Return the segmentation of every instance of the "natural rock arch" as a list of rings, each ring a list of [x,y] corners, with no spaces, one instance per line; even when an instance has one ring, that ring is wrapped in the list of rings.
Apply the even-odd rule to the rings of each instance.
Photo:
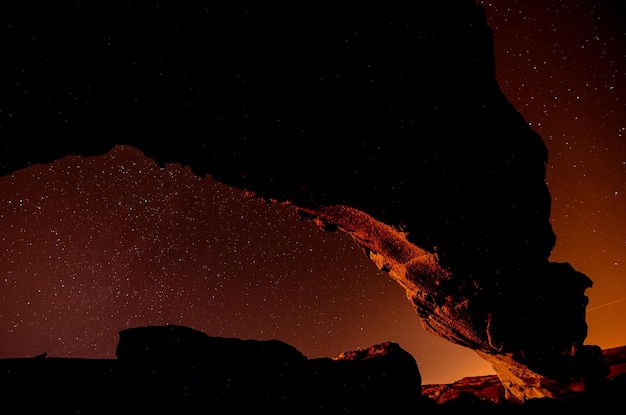
[[[0,175],[37,163],[52,161],[69,154],[99,155],[119,144],[132,145],[160,163],[176,162],[231,186],[249,191],[272,202],[289,203],[326,229],[337,229],[349,233],[375,263],[405,288],[427,331],[474,350],[493,364],[512,399],[561,395],[581,387],[589,368],[603,364],[594,346],[584,346],[586,296],[591,280],[568,265],[548,261],[556,240],[550,224],[550,196],[545,181],[546,146],[502,94],[495,79],[492,32],[486,24],[483,8],[468,0],[453,0],[418,6],[369,6],[349,3],[303,6],[292,3],[264,5],[229,2],[225,4],[167,3],[149,8],[145,3],[48,5],[33,8],[8,31],[7,52],[13,65],[5,79],[1,130],[4,138]]]

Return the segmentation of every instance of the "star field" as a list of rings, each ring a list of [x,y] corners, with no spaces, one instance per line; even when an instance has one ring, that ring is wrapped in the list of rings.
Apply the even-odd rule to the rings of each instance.
[[[4,237],[1,262],[7,274],[2,283],[3,316],[0,329],[14,340],[1,345],[0,353],[3,357],[31,356],[45,351],[52,356],[113,358],[120,329],[149,324],[185,324],[215,336],[263,339],[278,338],[295,346],[309,357],[327,357],[394,338],[410,345],[422,336],[422,344],[417,348],[425,357],[437,343],[458,348],[423,331],[400,286],[378,271],[346,234],[323,232],[310,221],[300,221],[292,207],[270,205],[175,165],[160,167],[134,149],[120,146],[103,157],[85,158],[70,156],[49,165],[37,165],[1,179],[0,184],[9,198],[2,200],[4,227],[12,237]],[[403,327],[401,336],[396,333],[397,327]],[[478,368],[485,364],[476,357]]]

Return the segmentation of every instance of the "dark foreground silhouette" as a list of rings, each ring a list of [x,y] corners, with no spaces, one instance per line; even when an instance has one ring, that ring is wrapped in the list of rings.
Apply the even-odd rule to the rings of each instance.
[[[438,388],[433,385],[422,387],[420,372],[413,357],[394,343],[384,343],[362,350],[344,353],[335,358],[308,359],[292,346],[276,340],[263,341],[213,337],[187,327],[167,325],[133,328],[121,332],[115,359],[75,359],[40,356],[29,358],[0,360],[2,386],[0,408],[1,414],[18,413],[100,413],[114,414],[127,413],[240,413],[244,411],[269,411],[273,413],[371,413],[375,411],[407,411],[417,414],[560,414],[586,412],[596,414],[613,413],[623,405],[626,388],[626,352],[622,349],[613,349],[609,362],[615,371],[604,384],[568,399],[558,400],[545,398],[528,401],[522,404],[501,400],[503,389],[494,384],[492,377],[472,378],[474,382],[460,381],[456,384]]]

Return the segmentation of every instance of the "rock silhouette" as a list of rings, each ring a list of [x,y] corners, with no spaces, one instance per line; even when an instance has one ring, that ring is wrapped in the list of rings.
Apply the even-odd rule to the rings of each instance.
[[[504,386],[507,399],[523,401],[530,398],[565,397],[607,377],[609,368],[596,347],[586,345],[585,293],[593,281],[567,264],[548,261],[556,240],[549,221],[551,200],[545,181],[546,146],[501,92],[495,78],[492,35],[482,8],[471,0],[451,0],[407,5],[367,5],[349,2],[303,5],[295,3],[189,2],[154,4],[130,1],[118,4],[50,4],[42,1],[9,15],[14,21],[2,35],[10,73],[2,78],[0,174],[7,174],[35,163],[50,162],[68,154],[101,155],[119,144],[134,146],[160,163],[176,163],[272,202],[290,204],[325,229],[347,232],[373,261],[404,287],[426,330],[476,351],[492,364]]]
[[[303,413],[322,414],[403,411],[441,415],[468,413],[499,414],[573,413],[582,411],[596,414],[615,413],[615,408],[623,405],[623,392],[626,387],[624,364],[626,351],[624,347],[603,351],[611,368],[611,376],[606,379],[602,389],[577,393],[566,399],[539,398],[517,403],[505,399],[505,389],[495,376],[465,378],[449,385],[422,385],[419,370],[413,357],[395,343],[383,343],[359,350],[345,352],[334,358],[308,359],[290,345],[274,340],[267,341],[214,337],[185,326],[165,325],[130,328],[121,332],[117,350],[117,359],[81,359],[46,357],[0,359],[0,411],[4,414],[42,412],[101,414],[119,413],[170,412],[183,414],[268,410],[274,413]]]
[[[3,386],[0,409],[4,413],[22,413],[34,410],[60,410],[64,413],[136,413],[171,410],[177,413],[212,413],[217,410],[230,411],[268,409],[275,413],[292,413],[296,410],[313,411],[310,413],[359,413],[374,409],[401,409],[421,398],[421,378],[414,358],[395,343],[384,343],[333,358],[308,359],[291,346],[276,340],[261,341],[214,337],[185,326],[167,325],[131,328],[121,331],[117,351],[117,359],[66,359],[52,358],[10,359],[0,360]],[[24,399],[30,394],[38,395],[38,399]]]

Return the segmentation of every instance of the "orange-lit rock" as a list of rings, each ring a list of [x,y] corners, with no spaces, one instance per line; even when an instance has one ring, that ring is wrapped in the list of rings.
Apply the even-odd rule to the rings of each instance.
[[[440,404],[451,400],[458,399],[464,394],[469,394],[473,395],[479,399],[499,403],[510,400],[506,396],[507,391],[503,386],[502,382],[498,376],[494,375],[487,376],[467,377],[450,384],[434,384],[422,385],[422,391],[424,395]],[[625,392],[624,386],[626,386],[624,375],[626,374],[626,346],[622,346],[609,349],[601,350],[610,369],[610,373],[608,377],[616,383],[613,386],[618,394]],[[611,387],[609,382],[605,382],[601,389],[600,396],[603,394],[611,394]],[[583,392],[579,391],[574,393],[568,391],[567,395],[572,398]],[[545,396],[537,396],[533,398],[528,397],[526,400],[548,398]],[[524,400],[514,400],[520,405]]]
[[[497,403],[505,401],[505,390],[499,378],[494,374],[489,376],[485,376],[469,377],[463,378],[451,384],[437,384],[423,385],[422,390],[424,395],[434,400],[439,404],[454,399],[458,399],[462,394],[467,393],[471,394],[479,398]]]

